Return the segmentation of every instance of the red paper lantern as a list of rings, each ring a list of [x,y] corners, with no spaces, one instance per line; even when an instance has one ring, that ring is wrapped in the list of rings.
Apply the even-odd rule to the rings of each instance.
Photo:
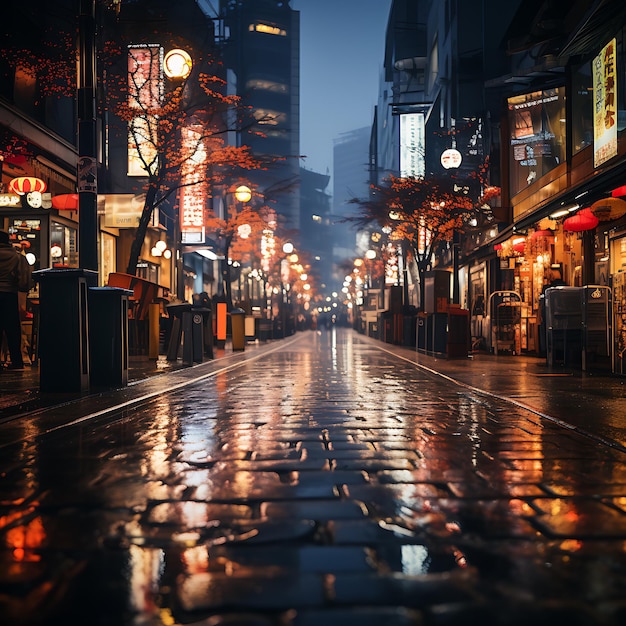
[[[624,185],[612,190],[611,195],[612,197],[616,198],[624,196],[626,196],[626,185]]]
[[[591,212],[590,208],[586,208],[579,211],[574,215],[564,220],[563,225],[564,230],[574,232],[581,232],[594,229],[598,226],[599,222],[598,218]]]
[[[53,197],[52,200],[52,204],[53,208],[60,210],[77,210],[78,208],[79,198],[78,194],[61,194]]]
[[[16,194],[23,195],[32,192],[45,192],[47,186],[44,181],[35,177],[19,177],[11,180],[9,184],[9,190]]]
[[[525,251],[526,243],[525,239],[521,239],[523,240],[513,240],[513,242],[512,247],[515,252],[522,253]]]

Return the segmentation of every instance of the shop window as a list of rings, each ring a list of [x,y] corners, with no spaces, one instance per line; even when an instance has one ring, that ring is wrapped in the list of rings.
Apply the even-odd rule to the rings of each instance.
[[[42,250],[41,252],[42,239],[41,235],[42,223],[40,219],[13,219],[8,227],[8,231],[11,236],[12,241],[20,245],[25,254],[32,255],[32,265],[34,270],[38,270],[45,266],[42,260]]]
[[[157,284],[159,283],[159,266],[155,264],[148,261],[141,260],[137,265],[137,269],[136,274],[141,278]]]
[[[77,230],[56,222],[51,222],[50,233],[50,257],[52,267],[78,267],[77,234]]]

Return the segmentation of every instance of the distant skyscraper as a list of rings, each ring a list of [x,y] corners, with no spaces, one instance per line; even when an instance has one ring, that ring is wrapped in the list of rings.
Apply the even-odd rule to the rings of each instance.
[[[286,228],[295,229],[300,227],[299,192],[299,92],[299,49],[300,37],[299,12],[290,8],[288,0],[221,0],[221,13],[224,17],[226,29],[226,64],[235,76],[235,91],[250,108],[251,120],[256,122],[250,132],[240,132],[240,144],[249,146],[255,154],[270,159],[276,157],[282,160],[269,165],[267,169],[250,173],[251,180],[284,218]]]
[[[335,261],[339,262],[354,255],[356,244],[356,231],[353,225],[341,222],[348,215],[358,213],[358,207],[350,204],[350,200],[354,198],[366,199],[369,194],[369,146],[371,130],[368,126],[341,134],[334,142],[333,155],[333,214],[335,225],[333,229],[334,257]]]
[[[312,271],[321,284],[327,286],[332,282],[333,260],[333,232],[336,227],[331,224],[330,215],[331,196],[326,192],[331,175],[318,173],[310,170],[301,169],[300,173],[301,185],[300,191],[301,199],[301,231],[300,240],[302,248],[309,253]]]

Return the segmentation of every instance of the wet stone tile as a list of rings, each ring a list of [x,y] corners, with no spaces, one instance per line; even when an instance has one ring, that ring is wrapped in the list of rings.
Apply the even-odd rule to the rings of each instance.
[[[318,485],[343,485],[364,484],[369,482],[370,478],[368,473],[360,469],[361,470],[349,471],[344,470],[338,471],[316,471],[296,472],[295,482],[303,486]]]
[[[412,626],[421,626],[423,623],[421,613],[401,607],[362,608],[358,607],[352,608],[334,608],[299,611],[294,618],[291,626]]]
[[[559,498],[555,499],[534,500],[534,505],[544,513],[532,519],[536,527],[545,534],[552,537],[566,537],[582,539],[591,538],[599,539],[606,538],[626,538],[626,514],[594,499],[580,498]]]
[[[499,491],[503,490],[505,494],[511,497],[520,498],[540,497],[549,495],[543,487],[533,483],[521,484],[499,485]]]
[[[354,470],[363,469],[369,473],[385,471],[394,471],[411,470],[415,468],[416,462],[405,459],[346,459],[332,458],[332,467],[340,471],[345,470]]]
[[[242,505],[209,503],[193,501],[184,501],[182,502],[169,502],[154,504],[149,508],[145,517],[145,523],[160,525],[176,526],[184,529],[203,528],[217,520],[247,520],[253,515],[250,507]]]
[[[277,568],[282,572],[289,570],[296,578],[301,575],[314,573],[321,574],[325,573],[334,574],[341,572],[372,572],[374,568],[370,557],[372,552],[365,546],[336,546],[283,544],[278,551],[276,545],[258,545],[251,549],[241,544],[233,544],[214,547],[210,549],[210,558],[227,561],[233,564],[233,570],[240,568],[251,569],[269,567]]]
[[[555,482],[545,483],[543,485],[548,492],[556,496],[575,496],[602,497],[619,496],[626,497],[626,484],[599,483],[573,482],[559,483]]]
[[[384,574],[376,576],[369,574],[339,574],[334,577],[332,593],[334,601],[338,604],[398,605],[422,610],[440,603],[460,603],[475,599],[475,594],[473,590],[475,576],[473,572],[456,570],[451,572],[435,573],[416,573],[412,574],[396,573]]]
[[[434,483],[460,482],[466,477],[466,473],[461,470],[452,468],[447,469],[443,468],[436,468],[432,469],[428,466],[411,471],[407,470],[394,470],[378,472],[375,477],[380,484],[417,483]]]
[[[625,513],[626,513],[626,496],[619,497],[611,498],[606,498],[604,501],[611,504]]]
[[[334,544],[339,545],[372,545],[390,543],[397,545],[409,543],[413,540],[418,541],[416,534],[410,530],[390,525],[386,528],[372,519],[364,520],[334,520],[327,523],[327,527]]]
[[[241,523],[235,529],[237,532],[227,539],[226,543],[243,543],[250,545],[272,544],[276,542],[280,542],[298,540],[312,540],[317,527],[315,522],[311,520],[256,520],[251,524]]]
[[[324,592],[323,577],[315,574],[290,574],[269,576],[231,575],[217,573],[200,573],[182,577],[177,581],[175,593],[183,610],[189,612],[204,610],[216,610],[236,606],[240,610],[282,610],[286,606],[296,609],[319,606],[324,600]]]
[[[368,515],[366,507],[358,502],[335,499],[333,500],[293,501],[277,502],[264,502],[260,508],[261,516],[273,519],[279,518],[301,519],[307,519],[319,521],[325,521],[337,519],[360,519]]]
[[[445,485],[452,495],[459,498],[477,498],[481,499],[488,498],[493,498],[504,495],[502,489],[495,487],[497,486],[490,485],[481,480],[467,480],[463,482],[449,482]]]

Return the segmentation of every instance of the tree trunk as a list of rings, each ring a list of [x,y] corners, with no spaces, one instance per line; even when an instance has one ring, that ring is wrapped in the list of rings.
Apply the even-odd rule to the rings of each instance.
[[[136,274],[138,262],[147,232],[148,226],[152,217],[157,190],[156,184],[150,182],[146,195],[145,201],[135,235],[135,237],[132,243],[126,273],[132,275]]]
[[[417,262],[417,266],[419,279],[419,293],[420,297],[418,310],[423,312],[425,304],[425,274],[428,268],[428,262],[420,261],[422,262]]]

